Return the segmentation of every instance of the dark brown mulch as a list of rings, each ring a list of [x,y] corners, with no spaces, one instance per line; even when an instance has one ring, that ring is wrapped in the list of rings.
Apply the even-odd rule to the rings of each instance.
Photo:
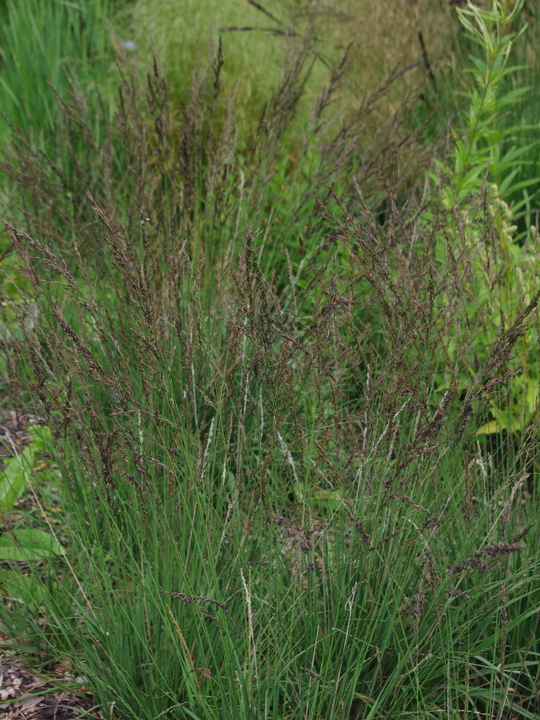
[[[0,720],[74,720],[78,718],[89,720],[102,720],[103,717],[84,685],[84,679],[75,677],[69,664],[58,664],[53,670],[46,673],[36,673],[11,654],[0,651]],[[80,691],[73,692],[74,686],[80,685]]]

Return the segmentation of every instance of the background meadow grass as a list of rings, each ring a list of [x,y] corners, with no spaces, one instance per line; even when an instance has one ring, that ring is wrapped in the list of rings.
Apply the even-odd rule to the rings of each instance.
[[[59,90],[62,103],[39,86],[50,113],[15,118],[4,154],[6,214],[2,345],[3,405],[38,419],[36,449],[18,505],[3,503],[2,621],[14,647],[43,667],[60,658],[69,660],[91,690],[104,718],[181,718],[536,718],[539,707],[537,414],[537,186],[535,18],[529,6],[495,3],[479,14],[468,4],[472,30],[461,37],[453,10],[433,2],[397,3],[388,14],[359,3],[338,9],[361,19],[345,21],[332,6],[263,5],[283,26],[250,4],[254,22],[295,29],[296,36],[226,32],[220,52],[214,25],[245,22],[241,6],[197,5],[197,12],[173,22],[165,7],[140,0],[107,8],[118,38],[112,41],[102,25],[85,24],[86,47],[101,47],[93,94],[92,64]],[[24,562],[7,556],[23,529],[43,530],[59,544]],[[15,43],[17,5],[5,5],[4,35]],[[420,64],[377,93],[397,63]],[[108,94],[115,43],[119,53],[117,100]],[[508,95],[526,77],[532,90],[524,97]],[[358,52],[340,60],[350,39],[357,39]],[[473,32],[484,21],[492,46]],[[530,57],[526,68],[503,72],[507,46],[507,69]],[[128,38],[136,41],[135,57],[120,46]],[[531,23],[522,38],[515,37],[525,17]],[[430,61],[427,68],[417,32],[421,32]],[[158,62],[147,60],[151,39]],[[53,55],[60,68],[67,49]],[[37,131],[34,117],[50,118]],[[461,68],[473,69],[466,85]]]
[[[345,49],[352,45],[354,61],[337,104],[354,111],[366,96],[377,91],[393,71],[419,63],[430,62],[451,64],[456,45],[457,22],[447,3],[399,1],[388,7],[356,0],[337,3],[305,3],[287,0],[274,0],[263,5],[235,0],[225,4],[210,0],[200,3],[155,2],[151,0],[141,0],[126,6],[138,52],[146,58],[152,48],[160,58],[165,74],[171,79],[170,89],[185,99],[189,90],[193,69],[221,39],[227,60],[223,73],[225,96],[236,90],[242,98],[242,111],[247,122],[256,118],[282,75],[287,33],[311,34],[314,39],[312,59],[314,63],[306,89],[304,107],[311,105],[322,84],[327,81],[331,68],[339,62]],[[406,74],[403,81],[387,95],[384,106],[386,113],[396,111],[401,105],[405,89],[410,83]],[[301,115],[305,121],[307,109]]]

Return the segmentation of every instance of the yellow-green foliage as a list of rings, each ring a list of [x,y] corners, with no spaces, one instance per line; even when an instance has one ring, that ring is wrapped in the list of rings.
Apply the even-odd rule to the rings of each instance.
[[[451,251],[468,280],[468,295],[462,298],[462,316],[451,317],[455,311],[447,302],[446,294],[442,296],[441,305],[445,310],[441,316],[441,321],[455,330],[449,341],[448,349],[450,361],[463,356],[468,348],[470,360],[469,373],[474,372],[473,363],[484,363],[497,338],[514,323],[520,311],[531,302],[537,290],[540,267],[537,229],[533,226],[525,243],[517,243],[513,213],[507,203],[500,198],[497,186],[491,183],[486,189],[485,197],[470,206],[454,212],[455,226],[447,228],[448,234],[440,237],[438,250],[440,263],[447,263]],[[536,362],[537,358],[538,328],[530,323],[530,328],[519,340],[515,349],[514,370],[527,376],[529,385],[533,382],[538,385]],[[521,376],[518,386],[524,381]]]
[[[437,242],[438,261],[441,267],[451,267],[466,279],[466,291],[458,304],[449,302],[449,293],[440,294],[441,321],[448,330],[448,360],[463,387],[480,371],[503,336],[537,294],[540,265],[537,227],[531,227],[525,239],[518,237],[514,211],[501,196],[504,190],[510,191],[517,169],[526,162],[526,148],[514,148],[501,152],[506,138],[512,135],[514,128],[501,130],[504,109],[521,98],[527,90],[520,87],[504,94],[500,92],[502,79],[517,72],[507,64],[512,45],[524,31],[521,14],[524,2],[503,3],[494,0],[489,9],[482,9],[469,0],[466,7],[459,10],[460,19],[472,40],[483,51],[471,72],[475,84],[465,95],[469,102],[462,115],[462,124],[450,164],[439,163],[439,169],[450,182],[442,187],[442,202],[448,212],[448,218]],[[503,430],[518,431],[535,409],[538,392],[538,328],[536,311],[527,318],[528,325],[515,344],[508,378],[510,391],[504,408],[493,402],[490,409],[493,420],[482,426],[478,433],[489,434]],[[502,378],[490,378],[496,384],[501,384]]]
[[[470,319],[477,317],[475,351],[485,359],[500,333],[512,325],[521,310],[529,304],[538,290],[538,280],[540,269],[538,230],[533,226],[524,245],[516,242],[516,227],[511,209],[499,196],[497,185],[491,185],[488,189],[488,209],[492,222],[493,238],[491,242],[470,223],[470,242],[477,248],[472,267],[474,282],[471,294],[471,308]],[[529,320],[528,330],[519,338],[514,351],[515,356],[511,369],[517,374],[510,381],[510,403],[505,409],[492,402],[491,413],[494,419],[479,429],[479,434],[488,434],[506,429],[512,432],[521,429],[525,421],[535,410],[538,394],[538,319],[535,312],[533,321]]]

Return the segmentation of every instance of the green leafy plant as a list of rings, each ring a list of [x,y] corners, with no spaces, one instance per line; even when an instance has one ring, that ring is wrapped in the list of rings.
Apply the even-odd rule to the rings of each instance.
[[[5,532],[0,535],[0,560],[15,560],[28,562],[34,560],[39,560],[51,557],[65,554],[64,548],[49,533],[39,530],[28,529],[26,530],[23,529],[15,531],[9,531]]]
[[[47,592],[56,588],[55,583],[47,585],[35,570],[34,562],[62,556],[66,551],[54,536],[44,530],[23,528],[13,529],[9,528],[0,534],[0,561],[12,565],[18,561],[30,565],[30,570],[0,568],[0,588],[5,597],[18,600],[39,613],[40,604],[46,599]],[[49,427],[37,425],[28,428],[28,432],[34,438],[30,445],[16,456],[6,461],[4,469],[0,477],[0,512],[4,514],[11,510],[15,502],[23,495],[28,481],[32,478],[36,458],[49,449],[52,437]]]
[[[33,449],[29,446],[18,456],[7,461],[6,466],[0,476],[0,509],[4,512],[11,509],[14,504],[25,490],[28,474],[31,473],[34,463],[34,456]]]
[[[29,433],[34,436],[34,441],[19,454],[5,461],[5,466],[0,476],[0,511],[5,512],[10,510],[25,490],[27,482],[33,471],[35,457],[44,450],[51,437],[50,429],[46,426],[35,426],[28,429]]]
[[[467,105],[456,131],[452,173],[455,191],[459,199],[475,193],[481,187],[487,171],[502,195],[508,191],[514,180],[517,167],[525,163],[531,146],[511,146],[502,156],[503,140],[514,135],[519,128],[503,126],[503,114],[507,108],[520,101],[531,90],[526,87],[518,87],[503,94],[499,93],[503,79],[516,74],[519,68],[507,66],[512,47],[524,33],[527,27],[524,23],[519,30],[513,30],[513,24],[520,21],[524,1],[492,0],[490,9],[483,8],[468,0],[466,7],[457,7],[459,18],[473,44],[483,52],[483,57],[472,58],[473,66],[467,71],[473,78],[474,86],[463,94]]]
[[[463,94],[466,106],[454,131],[455,141],[450,160],[438,163],[441,202],[448,209],[437,250],[441,266],[452,256],[458,265],[463,257],[462,271],[468,277],[467,289],[461,309],[462,323],[448,343],[449,362],[456,363],[457,347],[469,347],[469,362],[459,371],[458,384],[463,389],[475,377],[492,350],[498,335],[512,326],[519,313],[536,298],[540,265],[540,248],[537,228],[533,224],[524,238],[518,235],[515,219],[521,204],[510,207],[503,197],[538,181],[533,178],[516,184],[515,179],[520,168],[528,162],[531,146],[521,146],[508,142],[522,128],[506,127],[503,122],[505,111],[523,98],[529,89],[521,87],[500,94],[502,82],[518,72],[519,68],[507,66],[512,46],[524,33],[526,25],[514,31],[513,26],[520,21],[523,2],[510,3],[494,0],[488,10],[470,2],[463,8],[458,8],[459,17],[473,44],[483,52],[483,56],[475,58],[470,72],[475,86]],[[506,407],[491,399],[491,419],[479,428],[478,434],[491,434],[505,430],[516,432],[524,428],[535,412],[538,392],[538,329],[533,321],[520,335],[509,376],[500,382],[507,383],[509,388]],[[447,300],[441,296],[441,319],[448,319],[443,307]]]

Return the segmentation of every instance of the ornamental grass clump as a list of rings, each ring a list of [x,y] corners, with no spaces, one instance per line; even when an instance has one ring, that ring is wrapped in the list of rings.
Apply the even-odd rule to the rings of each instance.
[[[437,147],[419,151],[419,130],[406,132],[415,94],[386,128],[369,123],[375,96],[347,126],[328,126],[327,105],[347,65],[338,65],[313,114],[313,129],[293,169],[284,160],[288,130],[305,87],[311,45],[293,41],[283,79],[252,138],[238,138],[233,103],[224,126],[211,122],[220,89],[221,54],[194,83],[189,101],[181,111],[171,107],[157,61],[142,90],[129,67],[123,67],[118,116],[100,141],[77,97],[63,106],[65,143],[77,173],[67,174],[19,138],[5,167],[19,188],[21,203],[6,226],[20,261],[20,298],[6,301],[1,345],[5,377],[13,403],[42,418],[52,435],[43,434],[57,492],[35,472],[30,480],[42,513],[27,519],[52,535],[65,553],[16,567],[40,587],[39,600],[23,603],[15,591],[0,607],[3,623],[22,649],[43,663],[59,656],[69,659],[92,692],[104,716],[123,718],[357,718],[486,716],[528,718],[538,713],[538,542],[536,473],[537,435],[534,423],[523,428],[518,449],[503,460],[476,430],[487,420],[491,401],[506,394],[514,352],[536,312],[537,294],[501,329],[467,381],[471,346],[456,343],[473,255],[470,242],[454,243],[459,208],[442,200],[455,181],[446,175],[436,191],[424,179]],[[487,205],[481,223],[495,233],[493,213]],[[323,151],[317,136],[322,126],[327,140]]]

